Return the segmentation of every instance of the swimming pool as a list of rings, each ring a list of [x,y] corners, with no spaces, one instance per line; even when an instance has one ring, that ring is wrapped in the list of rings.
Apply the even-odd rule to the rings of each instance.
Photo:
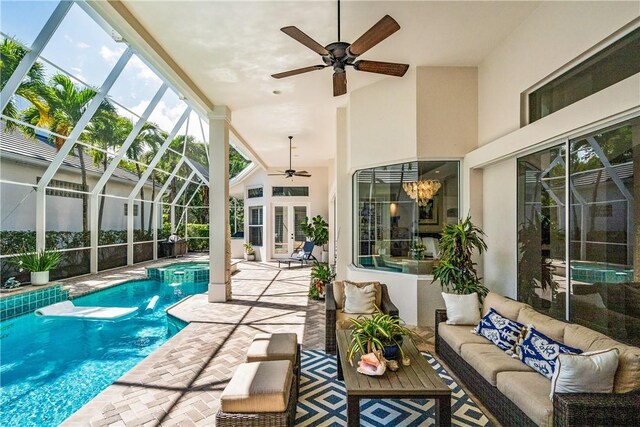
[[[133,318],[119,322],[95,322],[66,319],[49,319],[37,317],[32,313],[0,323],[0,355],[2,362],[0,370],[0,426],[55,426],[59,424],[120,377],[179,331],[186,324],[167,315],[165,311],[169,306],[189,295],[206,291],[208,283],[163,283],[153,280],[142,280],[129,282],[112,288],[75,299],[74,304],[81,306],[136,306],[141,308]],[[144,311],[151,298],[156,295],[160,297],[154,311]]]
[[[599,282],[608,283],[620,283],[633,281],[633,269],[627,268],[621,265],[602,263],[583,261],[571,261],[571,278],[574,280],[590,283],[595,283]]]

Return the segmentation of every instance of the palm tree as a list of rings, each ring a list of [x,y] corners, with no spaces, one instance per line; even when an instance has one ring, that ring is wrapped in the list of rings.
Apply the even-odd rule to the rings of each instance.
[[[41,112],[41,117],[47,117],[48,107],[38,96],[41,88],[44,84],[44,73],[42,63],[36,62],[31,68],[19,86],[2,113],[11,118],[18,119],[20,115],[16,105],[16,95],[28,100],[36,108]],[[4,38],[0,43],[0,91],[4,88],[10,78],[28,51],[14,40]],[[6,131],[14,129],[16,126],[14,122],[6,121],[5,128]],[[35,124],[41,126],[45,126],[48,124],[45,120]]]
[[[108,152],[113,151],[121,144],[130,132],[131,124],[129,120],[120,116],[114,111],[103,110],[98,112],[86,128],[84,134],[87,139],[95,147]],[[90,154],[93,159],[95,165],[102,165],[104,173],[106,172],[109,161],[109,157],[104,151],[96,150],[90,150]],[[101,231],[102,227],[104,207],[104,196],[106,193],[106,182],[102,190],[102,197],[100,201],[98,219],[98,230]]]
[[[39,94],[38,98],[44,101],[48,107],[45,118],[44,112],[33,105],[22,112],[23,121],[36,125],[44,121],[48,122],[48,127],[52,132],[65,136],[69,135],[86,110],[90,102],[97,93],[95,89],[87,87],[83,88],[76,86],[69,76],[62,74],[56,74],[51,79],[48,85],[43,85],[38,89]],[[84,189],[88,189],[86,173],[86,167],[84,162],[83,147],[76,143],[76,149],[80,164],[82,185]],[[83,195],[83,232],[88,232],[88,203],[86,195]],[[96,115],[104,111],[115,111],[113,106],[106,98],[101,104]],[[66,139],[59,137],[54,137],[53,141],[59,151]]]
[[[162,133],[157,126],[151,123],[145,123],[141,130],[127,150],[127,158],[140,162],[145,157],[145,153],[150,152],[155,154],[162,143]],[[144,233],[145,227],[145,199],[144,186],[142,186],[140,190],[141,201],[142,199],[140,213],[141,224],[140,229]],[[138,162],[134,163],[137,176],[140,180],[143,172]]]

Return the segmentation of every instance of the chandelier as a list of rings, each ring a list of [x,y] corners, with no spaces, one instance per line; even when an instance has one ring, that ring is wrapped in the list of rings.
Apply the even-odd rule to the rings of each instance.
[[[419,206],[426,206],[429,200],[433,199],[433,198],[441,187],[440,181],[434,180],[420,180],[416,181],[403,183],[403,188],[406,193],[411,199],[416,200]]]

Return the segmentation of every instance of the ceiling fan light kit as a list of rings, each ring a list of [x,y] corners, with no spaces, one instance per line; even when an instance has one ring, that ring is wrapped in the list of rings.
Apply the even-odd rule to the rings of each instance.
[[[333,96],[339,96],[347,93],[346,67],[350,66],[359,71],[402,77],[409,68],[409,64],[403,64],[375,61],[357,60],[358,57],[400,29],[399,25],[390,15],[386,15],[354,42],[350,44],[342,41],[333,42],[324,47],[296,27],[292,26],[282,27],[281,31],[321,56],[324,64],[305,67],[275,74],[271,77],[278,79],[331,67],[333,68]],[[338,0],[338,40],[340,40],[340,1]]]

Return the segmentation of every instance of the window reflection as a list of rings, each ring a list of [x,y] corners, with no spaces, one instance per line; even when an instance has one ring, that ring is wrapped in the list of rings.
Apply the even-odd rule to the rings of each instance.
[[[459,166],[457,161],[416,161],[357,171],[354,176],[355,210],[357,223],[355,227],[354,262],[358,267],[412,274],[430,274],[438,256],[438,241],[441,231],[445,224],[458,222],[458,185]]]

